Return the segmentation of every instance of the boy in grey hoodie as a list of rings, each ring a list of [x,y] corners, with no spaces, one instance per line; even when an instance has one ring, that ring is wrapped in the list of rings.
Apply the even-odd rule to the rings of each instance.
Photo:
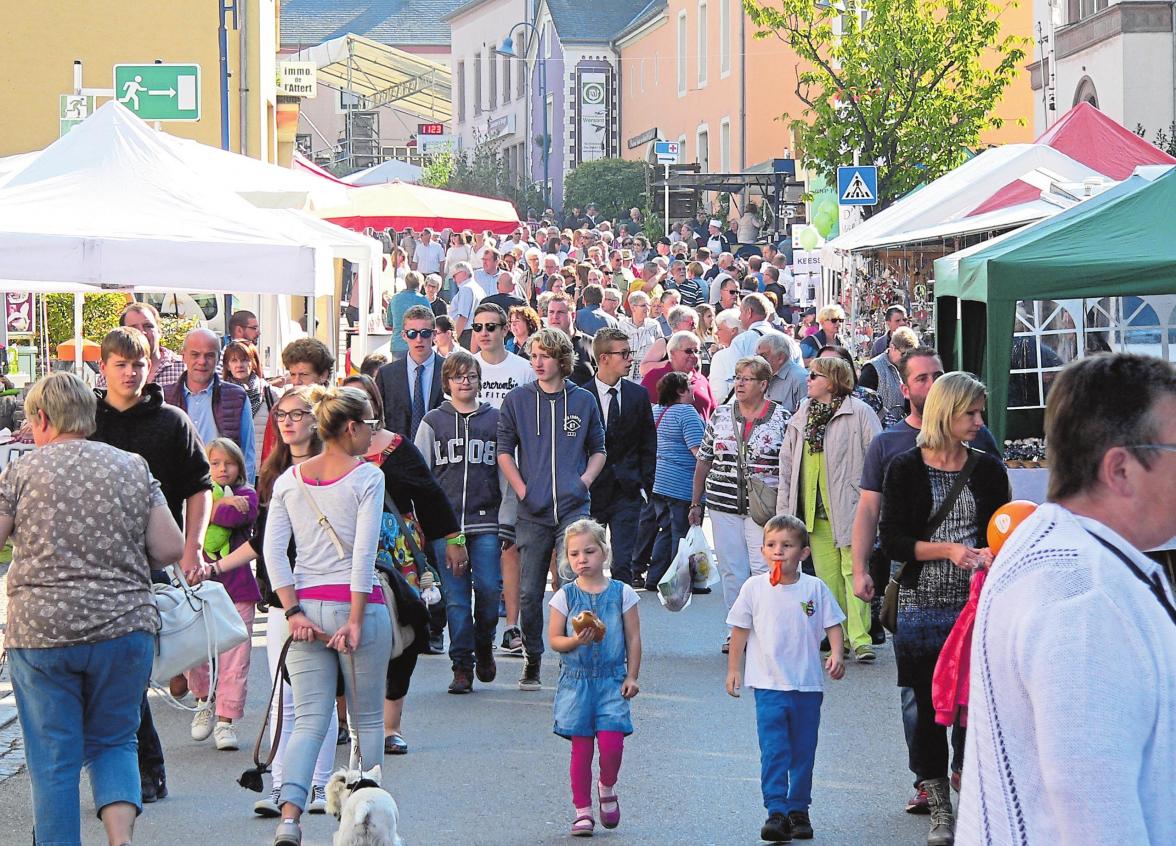
[[[520,616],[526,661],[519,685],[520,690],[540,690],[540,661],[543,651],[543,599],[550,560],[561,541],[564,529],[577,519],[588,516],[590,509],[589,489],[605,465],[604,429],[595,397],[566,380],[572,371],[574,350],[570,339],[562,330],[547,328],[532,335],[530,361],[538,381],[514,389],[505,399],[500,412],[497,447],[499,469],[519,498],[516,534],[521,559]]]

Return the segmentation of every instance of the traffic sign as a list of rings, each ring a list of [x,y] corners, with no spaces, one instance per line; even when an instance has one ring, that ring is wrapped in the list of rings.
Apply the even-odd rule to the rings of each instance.
[[[79,124],[94,111],[95,97],[87,95],[63,94],[59,96],[59,137],[63,136]]]
[[[851,166],[837,168],[838,190],[838,204],[844,206],[872,206],[878,204],[878,193],[877,166]]]
[[[200,119],[200,66],[196,64],[120,64],[114,66],[114,90],[116,99],[142,119],[152,121],[196,121]]]
[[[677,164],[679,160],[680,150],[680,143],[672,141],[655,141],[654,146],[655,153],[658,165]]]

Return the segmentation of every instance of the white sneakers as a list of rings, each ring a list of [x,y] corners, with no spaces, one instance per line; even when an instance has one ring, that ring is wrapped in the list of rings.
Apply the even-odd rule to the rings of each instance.
[[[217,722],[213,734],[216,749],[220,751],[234,751],[239,749],[239,743],[237,734],[232,723],[224,722]]]
[[[311,814],[326,814],[326,801],[325,786],[313,785],[310,800],[307,807],[307,812]]]
[[[197,700],[197,708],[191,723],[191,738],[196,741],[203,741],[209,738],[213,731],[215,717],[210,700]]]

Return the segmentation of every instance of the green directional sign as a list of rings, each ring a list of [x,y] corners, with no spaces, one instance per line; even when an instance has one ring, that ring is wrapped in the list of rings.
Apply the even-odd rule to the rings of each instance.
[[[154,121],[195,121],[200,119],[200,66],[196,64],[120,64],[114,66],[114,97],[143,120]]]

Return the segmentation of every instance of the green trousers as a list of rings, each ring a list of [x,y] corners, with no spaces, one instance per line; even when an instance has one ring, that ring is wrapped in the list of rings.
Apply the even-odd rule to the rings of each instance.
[[[847,632],[846,643],[851,649],[871,643],[870,632],[870,606],[856,597],[853,592],[852,547],[848,546],[839,548],[835,546],[831,524],[827,519],[816,518],[810,536],[810,542],[815,572],[831,591],[847,618],[843,626]]]

